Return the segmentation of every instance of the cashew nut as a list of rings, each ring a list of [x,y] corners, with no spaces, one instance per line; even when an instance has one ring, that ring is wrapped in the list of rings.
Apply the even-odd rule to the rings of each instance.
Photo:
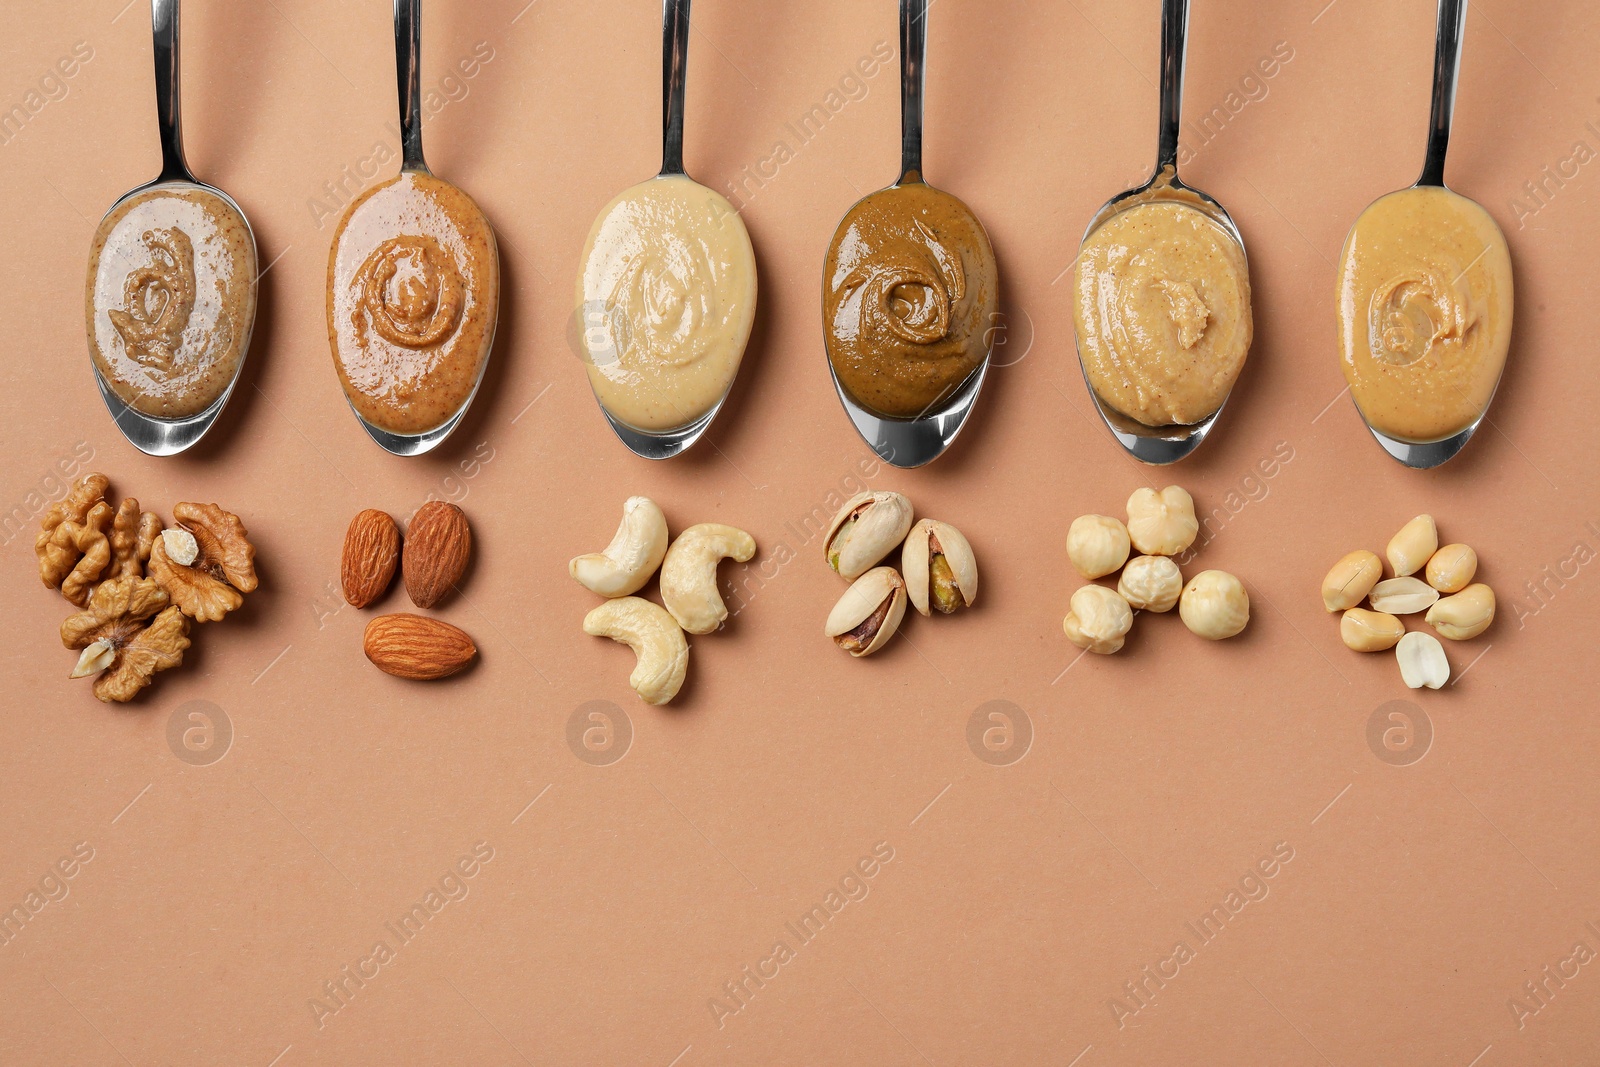
[[[690,652],[683,631],[667,611],[650,601],[630,596],[610,600],[593,609],[584,617],[583,628],[587,634],[609,638],[629,646],[636,653],[637,661],[628,681],[641,698],[652,705],[664,705],[676,697],[685,679]]]
[[[611,542],[604,551],[575,557],[568,566],[572,577],[591,591],[606,597],[621,597],[634,593],[645,585],[662,562],[668,548],[668,531],[665,517],[658,505],[647,497],[637,496],[626,499],[622,520]]]
[[[724,557],[745,563],[755,555],[757,545],[748,533],[725,524],[705,523],[691,526],[681,532],[666,553],[661,569],[660,587],[664,605],[684,631],[694,634],[708,634],[718,629],[729,614],[717,587],[717,566]]]

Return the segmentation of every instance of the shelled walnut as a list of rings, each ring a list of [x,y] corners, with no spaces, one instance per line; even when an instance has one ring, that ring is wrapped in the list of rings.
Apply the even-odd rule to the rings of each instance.
[[[152,549],[149,561],[150,574],[164,586],[183,613],[201,622],[218,621],[243,604],[243,594],[254,591],[259,583],[254,567],[254,548],[239,517],[213,504],[182,503],[174,506],[175,527],[164,530]]]
[[[152,681],[155,673],[181,664],[184,651],[189,647],[189,620],[171,603],[168,593],[152,578],[122,577],[99,584],[85,609],[62,622],[61,638],[66,648],[82,651],[72,678],[98,675],[94,685],[94,695],[103,702],[127,702]]]

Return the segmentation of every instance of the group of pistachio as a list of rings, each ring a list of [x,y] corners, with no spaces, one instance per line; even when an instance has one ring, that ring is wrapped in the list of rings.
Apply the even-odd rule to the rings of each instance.
[[[729,613],[717,585],[717,567],[725,557],[746,563],[756,554],[756,543],[747,532],[719,523],[701,523],[686,528],[669,544],[669,531],[663,510],[648,497],[634,496],[625,501],[622,520],[610,544],[602,551],[572,558],[568,573],[585,588],[608,599],[586,614],[583,631],[628,645],[637,657],[629,684],[647,704],[664,705],[677,696],[686,678],[689,652],[686,633],[702,635],[718,631]],[[664,607],[635,595],[660,568],[659,587]]]
[[[1222,570],[1204,570],[1185,583],[1175,557],[1190,549],[1199,531],[1192,496],[1175,484],[1159,491],[1147,487],[1136,490],[1127,501],[1127,523],[1106,515],[1083,515],[1073,521],[1067,537],[1067,553],[1074,568],[1091,583],[1075,590],[1062,628],[1076,647],[1103,655],[1120,651],[1131,628],[1134,609],[1163,613],[1177,606],[1183,623],[1197,636],[1219,641],[1242,633],[1249,621],[1250,599],[1240,579]],[[1121,570],[1115,590],[1092,582]],[[1141,554],[1129,560],[1132,548]]]
[[[853,657],[868,656],[883,647],[895,633],[903,620],[907,598],[925,618],[935,611],[947,615],[974,604],[978,587],[977,565],[970,543],[954,526],[927,517],[913,524],[913,509],[908,497],[893,491],[864,491],[846,501],[834,517],[823,542],[826,559],[833,570],[852,583],[826,618],[825,634]],[[901,548],[901,569],[878,564],[897,548]]]
[[[240,517],[213,504],[179,502],[173,509],[174,525],[167,527],[156,513],[143,510],[137,498],[125,497],[114,508],[109,498],[109,479],[101,473],[83,475],[62,499],[46,511],[35,546],[41,580],[80,609],[61,624],[61,638],[66,648],[80,653],[70,678],[95,678],[93,693],[103,703],[126,703],[151,684],[156,673],[180,665],[190,644],[191,622],[217,622],[242,605],[245,594],[257,589],[253,547]]]
[[[1495,618],[1496,596],[1487,584],[1473,582],[1479,561],[1473,548],[1457,542],[1440,547],[1437,526],[1432,515],[1421,514],[1404,525],[1388,543],[1385,554],[1393,576],[1382,580],[1383,564],[1375,553],[1364,549],[1351,552],[1338,561],[1323,580],[1322,597],[1328,612],[1341,612],[1340,633],[1345,646],[1362,653],[1395,649],[1403,680],[1408,687],[1440,689],[1450,680],[1451,669],[1442,644],[1431,633],[1407,630],[1401,616],[1421,613],[1438,635],[1452,641],[1467,641],[1483,633]]]

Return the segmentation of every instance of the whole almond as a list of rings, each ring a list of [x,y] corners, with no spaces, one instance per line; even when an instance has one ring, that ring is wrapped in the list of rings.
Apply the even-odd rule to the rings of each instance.
[[[366,607],[384,594],[390,585],[399,559],[400,539],[399,529],[392,517],[380,510],[366,509],[357,514],[348,528],[344,541],[341,564],[341,579],[345,598],[354,608]]]
[[[415,605],[422,608],[431,608],[448,594],[465,572],[471,554],[472,536],[466,516],[458,506],[441,501],[429,501],[419,508],[408,526],[402,560],[404,582],[408,594]]]
[[[398,677],[417,680],[432,680],[455,674],[468,665],[476,656],[476,647],[470,636],[459,628],[437,619],[406,613],[375,617],[366,627],[363,646],[367,658],[382,671]]]

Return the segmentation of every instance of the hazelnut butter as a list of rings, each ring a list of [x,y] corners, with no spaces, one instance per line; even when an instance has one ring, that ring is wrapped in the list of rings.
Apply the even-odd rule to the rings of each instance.
[[[499,266],[495,236],[483,213],[464,191],[423,171],[406,171],[368,190],[353,201],[339,225],[329,259],[327,301],[329,340],[340,381],[353,408],[368,424],[397,435],[422,435],[445,425],[472,398],[481,377],[495,332],[499,292]]]
[[[1397,439],[1424,443],[1449,437],[1475,424],[1493,397],[1509,348],[1513,307],[1513,280],[1508,246],[1497,224],[1478,203],[1442,187],[1423,186],[1404,189],[1379,198],[1361,214],[1347,237],[1338,271],[1337,297],[1339,358],[1356,404],[1372,428]]]
[[[1076,266],[1074,317],[1080,356],[1088,378],[1101,401],[1139,423],[1152,426],[1196,424],[1214,414],[1225,401],[1246,360],[1253,335],[1250,282],[1244,252],[1230,231],[1203,210],[1179,201],[1161,200],[1142,202],[1110,216],[1084,240]]]
[[[226,198],[202,186],[174,183],[142,191],[117,204],[96,229],[88,267],[85,306],[90,353],[105,382],[125,404],[144,415],[180,420],[203,413],[225,395],[248,348],[255,314],[257,269],[254,242],[245,219]]]
[[[725,396],[738,371],[753,322],[758,291],[754,250],[742,220],[724,197],[682,175],[664,175],[624,190],[601,211],[588,236],[577,281],[579,350],[598,401],[614,419],[640,430],[660,433],[688,426],[715,408]]]
[[[856,203],[842,221],[825,258],[823,312],[830,361],[841,384],[858,403],[882,415],[897,418],[917,418],[947,398],[979,367],[988,354],[988,334],[998,309],[998,274],[993,250],[983,226],[960,199],[921,182],[910,182],[875,192]]]

